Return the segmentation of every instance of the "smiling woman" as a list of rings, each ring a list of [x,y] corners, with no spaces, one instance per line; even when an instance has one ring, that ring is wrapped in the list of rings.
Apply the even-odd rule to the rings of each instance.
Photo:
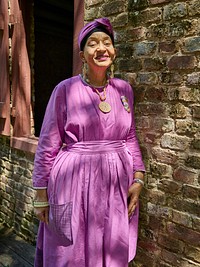
[[[126,82],[110,75],[110,69],[116,56],[113,31],[109,20],[105,18],[100,18],[84,26],[79,35],[80,57],[84,65],[82,75],[75,76],[59,83],[54,90],[47,107],[36,153],[33,177],[33,183],[36,190],[35,212],[40,221],[36,252],[35,267],[78,267],[128,267],[128,261],[135,256],[137,240],[138,212],[138,199],[143,183],[143,174],[145,170],[136,136],[133,109],[133,95],[131,86]]]
[[[100,86],[104,85],[107,79],[106,78],[105,73],[109,66],[110,67],[115,58],[116,54],[116,51],[114,47],[111,39],[110,36],[103,32],[95,32],[90,35],[83,49],[84,50],[80,52],[80,56],[83,62],[87,64],[88,68],[87,75],[89,77],[83,77],[86,78],[90,77],[90,83],[95,86]]]

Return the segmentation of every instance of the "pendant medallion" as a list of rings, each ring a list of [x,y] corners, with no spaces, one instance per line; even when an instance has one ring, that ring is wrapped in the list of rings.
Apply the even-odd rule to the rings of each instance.
[[[110,104],[104,101],[102,102],[100,102],[99,107],[100,110],[104,113],[109,113],[111,110],[111,108]]]

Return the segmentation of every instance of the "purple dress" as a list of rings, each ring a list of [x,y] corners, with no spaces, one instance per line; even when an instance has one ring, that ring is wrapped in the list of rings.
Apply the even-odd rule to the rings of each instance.
[[[116,78],[110,79],[107,88],[107,96],[106,100],[113,109],[107,114],[101,112],[98,107],[100,100],[95,90],[85,83],[79,75],[63,81],[55,88],[48,104],[42,127],[35,159],[33,178],[33,188],[47,188],[50,206],[49,215],[49,224],[40,223],[38,233],[35,263],[35,267],[127,267],[130,260],[135,256],[137,240],[138,214],[138,208],[130,220],[128,219],[127,202],[127,191],[133,180],[133,173],[140,170],[145,171],[135,131],[133,112],[133,95],[131,86],[127,82]],[[131,113],[127,111],[121,101],[121,96],[127,97]]]

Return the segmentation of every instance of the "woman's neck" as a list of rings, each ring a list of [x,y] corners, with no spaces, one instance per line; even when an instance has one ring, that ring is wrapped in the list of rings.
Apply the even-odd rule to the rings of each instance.
[[[99,86],[104,86],[107,82],[107,76],[105,71],[100,72],[102,71],[100,71],[94,72],[90,70],[90,72],[88,69],[87,76],[88,77],[86,77],[90,84],[94,86],[101,87]]]

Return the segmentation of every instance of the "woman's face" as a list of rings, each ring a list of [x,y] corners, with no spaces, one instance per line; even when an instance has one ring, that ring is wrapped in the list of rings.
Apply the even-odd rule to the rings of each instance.
[[[94,69],[99,68],[99,67],[107,69],[112,63],[116,56],[116,50],[114,47],[111,39],[110,36],[103,32],[93,32],[95,33],[91,34],[86,43],[83,51],[80,52],[80,54],[82,61],[87,63],[89,68]]]

